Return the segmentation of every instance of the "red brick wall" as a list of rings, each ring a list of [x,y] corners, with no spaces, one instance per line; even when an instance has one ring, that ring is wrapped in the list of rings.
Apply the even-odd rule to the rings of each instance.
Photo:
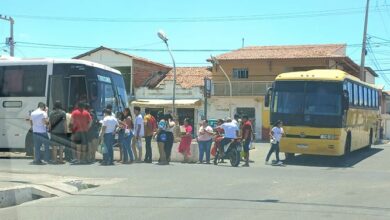
[[[133,62],[133,71],[134,77],[133,75],[135,89],[136,88],[141,87],[148,78],[154,73],[160,71],[164,72],[168,72],[171,68],[170,67],[166,67],[156,64],[143,61],[134,59]]]

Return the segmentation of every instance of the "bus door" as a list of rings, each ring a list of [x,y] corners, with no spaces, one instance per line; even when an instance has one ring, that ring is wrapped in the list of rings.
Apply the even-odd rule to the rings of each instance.
[[[67,95],[68,87],[69,83],[67,81],[70,79],[60,75],[56,76],[51,75],[50,78],[50,86],[48,98],[48,104],[49,110],[52,110],[56,101],[60,101],[64,110],[67,111],[69,106],[68,103],[68,99]]]
[[[71,74],[69,81],[68,100],[68,101],[69,106],[76,106],[80,103],[85,102],[83,103],[88,103],[88,96],[87,81],[85,76],[72,76]]]

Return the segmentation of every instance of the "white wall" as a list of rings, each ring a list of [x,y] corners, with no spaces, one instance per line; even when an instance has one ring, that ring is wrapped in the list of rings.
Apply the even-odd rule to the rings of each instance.
[[[375,84],[375,77],[373,75],[366,71],[366,82],[373,84]]]
[[[144,87],[136,88],[135,93],[137,99],[172,99],[173,89],[173,81],[164,81],[164,84],[160,84],[158,87],[151,89]],[[203,99],[203,92],[201,88],[199,87],[193,87],[188,89],[184,88],[183,89],[180,85],[176,85],[176,99]]]
[[[182,105],[178,105],[177,108],[194,108],[194,125],[195,125],[194,129],[198,130],[198,125],[204,113],[204,103],[203,90],[199,87],[186,88],[182,88],[180,85],[176,85],[176,100],[181,99],[201,99],[201,105],[188,105],[184,106]],[[157,87],[152,89],[145,87],[135,88],[135,94],[138,100],[147,99],[164,99],[171,100],[173,92],[173,81],[165,81]],[[172,108],[171,104],[166,106],[160,106],[167,112],[172,112]]]
[[[129,66],[133,66],[132,58],[121,54],[114,53],[113,51],[107,50],[100,50],[98,51],[84,57],[83,57],[79,59],[86,60],[102,64],[111,67]]]
[[[258,100],[254,97],[222,97],[214,96],[209,99],[208,104],[208,118],[213,119],[218,119],[222,118],[229,117],[229,103],[232,109],[232,114],[236,113],[236,108],[255,108],[255,121],[256,127],[254,128],[256,133],[256,139],[261,139],[262,133],[261,135],[262,129],[262,108],[263,104]]]

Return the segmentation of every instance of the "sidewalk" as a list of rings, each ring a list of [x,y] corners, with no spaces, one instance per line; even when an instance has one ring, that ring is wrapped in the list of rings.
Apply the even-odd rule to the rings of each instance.
[[[79,191],[84,189],[93,188],[102,185],[112,184],[121,181],[120,179],[98,179],[74,177],[70,176],[68,177],[38,173],[22,173],[0,172],[0,208],[13,206],[43,198],[50,198],[55,197],[68,196],[78,192]]]
[[[261,157],[261,161],[263,161],[263,156],[265,160],[265,155],[269,148],[268,147],[268,143],[254,143],[255,149],[250,151],[251,154],[250,159],[253,160],[259,160]],[[171,161],[174,162],[182,162],[184,159],[183,155],[178,152],[179,143],[174,143],[173,145],[171,157]],[[198,162],[199,156],[199,149],[197,141],[193,141],[191,145],[191,156],[189,157],[189,161],[192,162]],[[159,153],[157,145],[157,142],[153,141],[152,142],[152,157],[153,161],[158,161],[159,157]],[[114,158],[119,161],[119,148],[114,148]],[[145,154],[145,142],[143,139],[142,146],[142,158],[144,158]],[[102,158],[102,156],[98,151],[97,156],[98,159]],[[210,158],[213,158],[212,154]],[[213,143],[212,147],[214,145],[214,141]]]

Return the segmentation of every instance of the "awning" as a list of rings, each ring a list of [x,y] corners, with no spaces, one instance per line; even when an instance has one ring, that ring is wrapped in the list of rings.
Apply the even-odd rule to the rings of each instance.
[[[139,99],[132,102],[131,101],[131,105],[148,106],[172,106],[172,100],[160,99]],[[175,105],[180,106],[196,106],[200,105],[201,101],[200,99],[176,99],[175,101]]]

